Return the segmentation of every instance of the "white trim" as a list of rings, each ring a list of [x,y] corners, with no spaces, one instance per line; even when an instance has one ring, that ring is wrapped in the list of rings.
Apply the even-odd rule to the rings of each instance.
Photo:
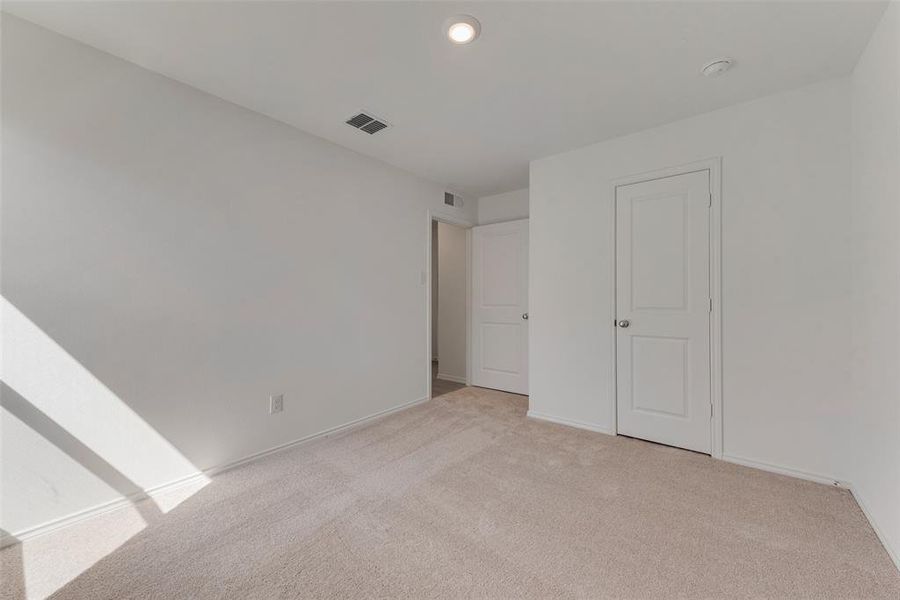
[[[14,544],[18,541],[26,541],[82,522],[161,495],[204,479],[207,475],[201,471],[164,484],[126,495],[39,525],[5,535],[0,538],[0,549]]]
[[[467,220],[426,209],[426,231],[424,283],[425,290],[426,346],[426,386],[426,399],[432,399],[432,299],[431,295],[432,285],[432,220],[458,226],[467,229],[466,234],[466,319],[467,323],[466,332],[466,379],[463,383],[469,386],[469,379],[471,351],[471,338],[469,334],[471,318],[471,229],[475,224]]]
[[[437,379],[442,380],[458,383],[464,384],[468,385],[466,377],[461,377],[442,373],[438,373],[436,377]]]
[[[18,532],[10,532],[10,537],[4,536],[0,541],[0,548],[16,543],[12,538],[19,541],[26,541],[64,528],[163,494],[207,478],[211,478],[225,472],[308,442],[364,425],[372,421],[409,408],[429,400],[426,396],[354,420],[347,423],[332,427],[244,457],[234,461],[211,467],[179,479],[116,499]]]
[[[535,419],[586,430],[603,434],[615,436],[617,432],[607,427],[590,423],[554,416],[531,410],[527,411],[527,417]]]
[[[716,157],[679,166],[645,172],[612,180],[611,213],[610,225],[611,229],[611,311],[607,325],[613,327],[617,318],[616,297],[617,286],[616,271],[616,193],[617,187],[701,171],[708,171],[711,197],[710,225],[710,293],[713,303],[710,319],[710,351],[711,401],[713,408],[713,416],[710,420],[711,433],[710,444],[710,453],[713,458],[722,459],[724,452],[724,415],[722,385],[722,259],[722,157]],[[612,358],[610,366],[610,392],[612,400],[612,415],[613,432],[617,432],[617,396],[616,373],[617,353],[616,334],[612,338]]]
[[[742,457],[726,454],[720,458],[727,462],[778,474],[835,487],[848,488],[847,484],[828,476],[780,466]]]
[[[467,385],[471,385],[471,368],[473,352],[472,349],[472,337],[471,333],[472,325],[472,292],[473,284],[472,280],[473,274],[472,251],[474,225],[466,230],[466,294],[465,298],[466,304],[466,349],[465,372],[465,379],[461,382]]]
[[[723,233],[722,172],[722,158],[718,157],[705,161],[709,166],[711,202],[710,220],[710,295],[712,302],[710,318],[710,353],[711,401],[713,408],[711,447],[711,454],[713,458],[721,459],[724,453],[724,420],[722,323],[723,319],[723,248],[722,237]]]
[[[618,432],[617,379],[617,290],[617,213],[616,209],[617,203],[617,184],[613,182],[610,206],[610,218],[611,228],[609,257],[611,257],[610,274],[610,300],[611,314],[606,326],[612,326],[611,342],[611,360],[608,366],[609,396],[611,400],[611,412],[610,419],[612,434],[617,436]]]
[[[878,526],[876,522],[857,488],[854,484],[850,483],[848,489],[861,510],[891,559],[899,572],[900,570],[900,552],[892,548],[883,532]]]

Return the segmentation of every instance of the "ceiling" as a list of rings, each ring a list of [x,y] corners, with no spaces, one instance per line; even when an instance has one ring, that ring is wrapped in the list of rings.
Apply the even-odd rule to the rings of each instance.
[[[849,74],[885,7],[885,2],[738,2],[725,0],[716,2],[98,2],[4,2],[2,9],[55,31],[321,137],[396,166],[472,197],[526,187],[530,160],[815,81]],[[482,24],[481,37],[473,44],[458,47],[449,43],[441,26],[450,15],[473,14]],[[392,127],[372,137],[343,123],[362,108],[392,123]],[[736,59],[737,67],[720,78],[703,78],[698,71],[707,61],[726,55]]]

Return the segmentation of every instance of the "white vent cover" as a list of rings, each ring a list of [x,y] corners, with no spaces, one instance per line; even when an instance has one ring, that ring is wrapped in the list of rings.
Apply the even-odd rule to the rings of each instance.
[[[365,112],[361,112],[344,121],[349,125],[371,135],[389,127],[388,123],[381,119],[373,116]]]

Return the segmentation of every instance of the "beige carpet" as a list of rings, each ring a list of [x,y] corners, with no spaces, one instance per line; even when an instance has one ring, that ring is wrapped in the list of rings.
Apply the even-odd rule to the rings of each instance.
[[[29,574],[30,564],[65,570],[95,547],[116,547],[58,590],[53,598],[105,599],[142,598],[779,598],[900,598],[900,577],[848,492],[732,465],[697,454],[526,419],[526,398],[469,387],[358,429],[307,444],[222,475],[166,513],[144,506],[138,516],[148,525],[132,535],[135,518],[126,511],[25,544],[24,554],[38,553],[21,568],[22,548],[3,551],[4,597],[22,597],[21,585],[40,588],[40,574]]]

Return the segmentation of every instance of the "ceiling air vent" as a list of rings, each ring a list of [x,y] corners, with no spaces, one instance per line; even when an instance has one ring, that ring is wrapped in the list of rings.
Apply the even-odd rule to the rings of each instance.
[[[372,134],[376,133],[381,130],[387,128],[387,124],[381,121],[377,120],[373,120],[373,121],[359,128],[367,133]]]
[[[359,113],[345,121],[347,124],[371,135],[376,133],[390,126],[384,121],[363,112]]]

